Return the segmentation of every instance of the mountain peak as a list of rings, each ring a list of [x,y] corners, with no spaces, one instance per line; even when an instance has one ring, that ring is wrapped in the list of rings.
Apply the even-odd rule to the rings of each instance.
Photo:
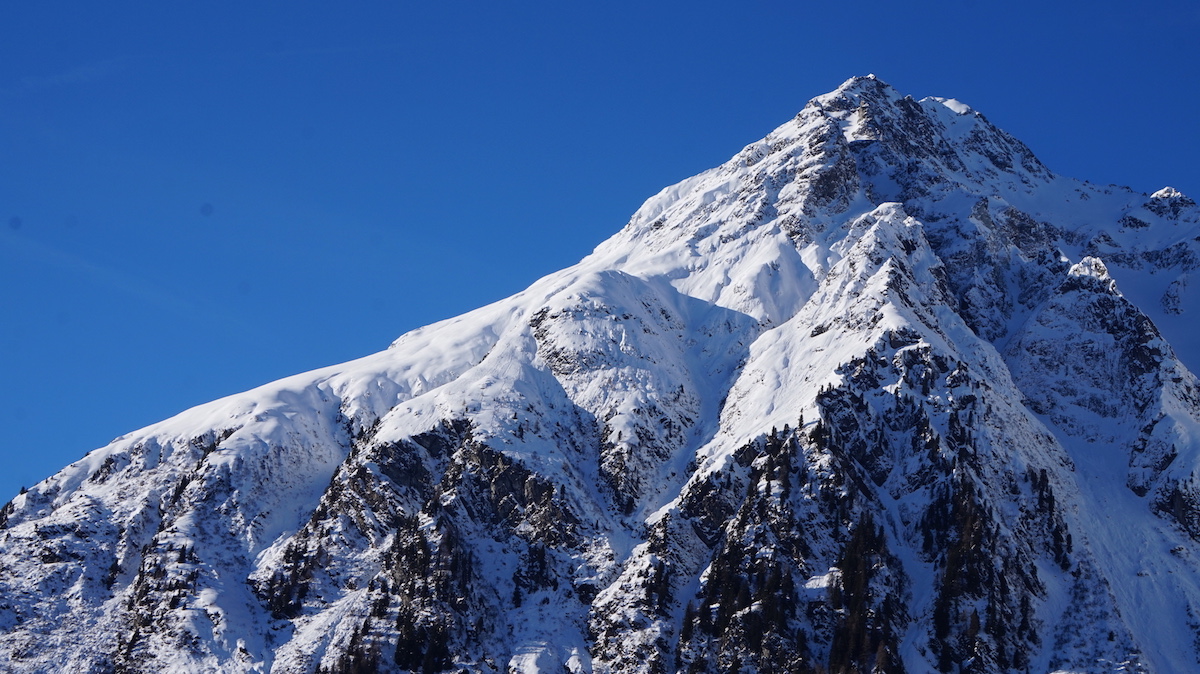
[[[404,335],[385,351],[222,399],[116,440],[0,507],[0,661],[6,671],[352,672],[357,671],[595,672],[842,671],[1192,671],[1199,655],[1193,627],[1200,602],[1200,385],[1184,364],[1200,360],[1192,326],[1200,309],[1191,275],[1200,268],[1195,211],[1173,190],[1145,195],[1054,176],[1020,143],[954,99],[906,97],[870,74],[853,78],[723,164],[660,191],[592,255],[502,301]]]
[[[1186,199],[1187,197],[1181,192],[1171,186],[1167,186],[1151,194],[1151,198],[1158,199]]]
[[[1106,266],[1099,258],[1088,256],[1070,267],[1069,275],[1074,276],[1084,276],[1093,278],[1103,281],[1111,279]]]
[[[904,96],[892,86],[873,74],[862,76],[855,76],[848,79],[832,92],[815,98],[822,108],[833,110],[844,110],[856,108],[863,105],[872,105],[889,104],[897,100],[901,100]]]

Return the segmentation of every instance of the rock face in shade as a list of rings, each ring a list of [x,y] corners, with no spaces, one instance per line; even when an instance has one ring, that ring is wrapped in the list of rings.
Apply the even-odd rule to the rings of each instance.
[[[1189,368],[1200,366],[1200,298],[1190,280],[1199,263],[1200,208],[1170,187],[1148,195],[1057,176],[1015,139],[957,100],[906,97],[874,77],[861,77],[809,102],[798,115],[723,165],[661,191],[589,257],[506,300],[405,335],[383,352],[210,403],[116,440],[20,495],[0,511],[0,669],[15,672],[1027,672],[1180,672],[1200,669],[1200,386]]]

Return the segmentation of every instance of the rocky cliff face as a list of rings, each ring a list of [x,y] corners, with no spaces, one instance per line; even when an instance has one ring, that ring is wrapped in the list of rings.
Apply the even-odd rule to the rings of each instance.
[[[1200,208],[1171,188],[1149,195],[1057,177],[1020,143],[956,100],[909,98],[868,76],[851,80],[721,166],[662,191],[587,259],[507,300],[403,336],[384,352],[217,401],[117,440],[14,499],[0,510],[0,664],[13,672],[443,672],[864,672],[1189,671],[1200,666],[1200,386],[1189,368],[1200,356],[1190,325],[1200,310],[1188,280],[1199,263]]]

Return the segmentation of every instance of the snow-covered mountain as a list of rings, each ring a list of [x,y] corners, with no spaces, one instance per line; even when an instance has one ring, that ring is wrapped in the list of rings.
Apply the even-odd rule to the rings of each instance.
[[[649,198],[624,228],[583,261],[491,306],[404,335],[383,352],[218,400],[113,441],[14,499],[0,511],[0,670],[16,672],[1050,672],[1180,672],[1200,670],[1200,385],[1190,369],[1200,364],[1200,297],[1189,282],[1200,261],[1200,207],[1170,187],[1149,195],[1057,176],[1017,140],[953,98],[908,98],[874,77],[859,77],[808,103],[798,115],[724,164]]]

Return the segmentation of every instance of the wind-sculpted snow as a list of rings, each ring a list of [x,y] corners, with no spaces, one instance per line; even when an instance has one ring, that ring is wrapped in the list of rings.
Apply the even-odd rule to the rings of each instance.
[[[872,76],[811,100],[798,115],[721,166],[661,191],[589,257],[506,300],[405,335],[377,355],[290,378],[191,410],[98,449],[0,508],[0,669],[16,672],[774,672],[1182,672],[1200,668],[1200,386],[1189,368],[1200,362],[1200,338],[1191,327],[1200,308],[1190,275],[1199,266],[1200,208],[1171,187],[1147,195],[1056,176],[1022,144],[960,101],[904,96]]]

